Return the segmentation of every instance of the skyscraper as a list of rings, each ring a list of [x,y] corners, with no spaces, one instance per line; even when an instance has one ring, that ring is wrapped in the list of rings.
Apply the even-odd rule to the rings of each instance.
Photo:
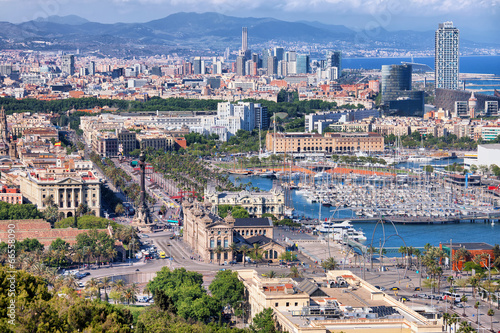
[[[298,54],[297,56],[296,54],[296,74],[309,73],[310,71],[310,66],[309,61],[310,63],[309,55],[302,54]]]
[[[195,57],[193,61],[193,71],[195,75],[203,74],[202,73],[202,68],[201,70],[202,64],[201,57]]]
[[[453,26],[453,22],[448,22],[440,23],[435,35],[435,88],[454,89],[459,89],[459,30]]]
[[[275,47],[274,50],[274,55],[277,59],[277,61],[285,60],[284,59],[284,49],[281,47]]]
[[[414,116],[422,116],[424,109],[424,92],[420,91],[412,90],[412,66],[407,64],[401,65],[382,65],[381,103],[382,107],[387,115]]]
[[[327,57],[327,62],[326,66],[329,67],[337,67],[339,75],[341,74],[342,59],[342,55],[341,51],[332,51],[334,52],[330,52]]]
[[[237,75],[245,76],[245,57],[240,55],[240,56],[237,57],[236,64],[236,71]]]
[[[61,61],[61,71],[69,75],[73,75],[75,71],[74,60],[74,55],[63,55]]]
[[[248,34],[247,27],[243,27],[242,30],[242,51],[247,51],[248,49]]]

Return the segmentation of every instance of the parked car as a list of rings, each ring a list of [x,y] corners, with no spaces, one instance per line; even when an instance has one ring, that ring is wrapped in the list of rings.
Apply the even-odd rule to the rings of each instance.
[[[394,291],[398,291],[401,289],[398,287],[393,287],[389,290]]]

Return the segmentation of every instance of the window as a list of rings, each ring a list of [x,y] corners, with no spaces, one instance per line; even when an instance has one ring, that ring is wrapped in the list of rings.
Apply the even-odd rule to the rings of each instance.
[[[228,239],[224,239],[224,247],[227,248],[228,246]]]
[[[217,246],[221,246],[221,240],[219,239],[217,239]]]
[[[280,303],[276,302],[275,305],[275,307],[278,307],[278,304]]]
[[[286,302],[286,307],[289,307],[289,302]]]
[[[210,248],[214,248],[214,243],[215,245],[214,240],[215,239],[211,239],[210,242]]]
[[[299,306],[298,305],[298,302],[295,302],[295,307]]]

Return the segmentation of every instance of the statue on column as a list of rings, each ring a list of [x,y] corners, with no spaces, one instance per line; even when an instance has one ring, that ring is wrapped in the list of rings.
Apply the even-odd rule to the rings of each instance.
[[[145,154],[142,149],[139,157],[140,177],[140,200],[139,204],[137,208],[136,214],[131,224],[141,231],[149,232],[153,230],[155,226],[152,221],[149,209],[146,202],[145,174],[146,164],[146,159]]]

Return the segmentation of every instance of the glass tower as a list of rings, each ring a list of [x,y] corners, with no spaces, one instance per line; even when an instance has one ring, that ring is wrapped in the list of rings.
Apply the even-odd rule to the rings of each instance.
[[[435,88],[452,89],[459,89],[459,30],[453,26],[453,22],[440,23],[435,35]]]

